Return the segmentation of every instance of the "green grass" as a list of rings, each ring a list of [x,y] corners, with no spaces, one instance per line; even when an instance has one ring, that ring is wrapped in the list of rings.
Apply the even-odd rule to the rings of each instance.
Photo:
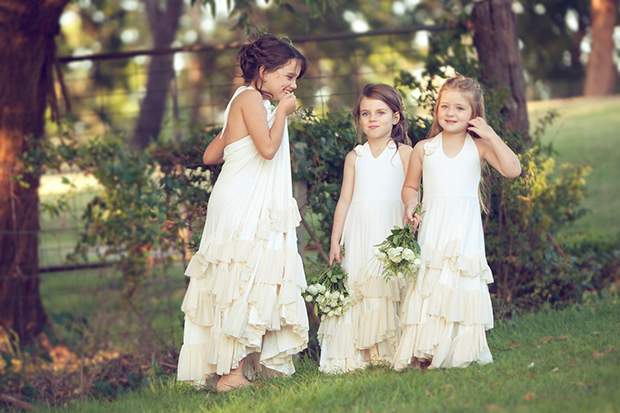
[[[40,289],[44,307],[50,316],[53,329],[60,340],[74,349],[81,349],[83,345],[98,347],[101,340],[116,350],[128,352],[140,351],[145,339],[162,347],[181,346],[183,330],[181,306],[186,287],[181,263],[175,263],[167,267],[160,265],[153,268],[132,301],[133,308],[129,308],[121,289],[121,275],[112,267],[41,274]],[[135,337],[128,341],[127,337]]]
[[[620,379],[620,304],[616,296],[587,307],[576,306],[562,311],[547,311],[523,315],[512,321],[503,322],[489,333],[489,343],[496,362],[486,366],[473,365],[466,369],[423,371],[412,370],[397,374],[386,367],[375,367],[362,372],[340,376],[320,374],[314,364],[308,360],[298,363],[298,372],[292,377],[261,382],[258,386],[224,394],[196,390],[169,377],[155,379],[138,391],[121,397],[113,402],[95,400],[75,402],[54,410],[70,412],[196,412],[254,411],[258,412],[333,411],[371,412],[394,411],[511,411],[614,412],[620,405],[620,393],[616,390]],[[42,411],[52,410],[42,406]]]
[[[528,103],[531,126],[536,125],[536,120],[552,109],[557,110],[560,116],[553,125],[549,127],[543,138],[543,142],[552,144],[557,153],[556,161],[590,165],[593,170],[587,178],[587,197],[583,204],[589,210],[588,214],[581,218],[563,232],[564,237],[571,238],[579,236],[614,238],[620,233],[620,214],[617,210],[620,206],[620,140],[620,96],[604,98],[579,98]]]

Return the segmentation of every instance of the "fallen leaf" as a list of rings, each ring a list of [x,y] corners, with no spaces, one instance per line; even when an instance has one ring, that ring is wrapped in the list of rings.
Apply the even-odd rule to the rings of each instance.
[[[279,390],[278,386],[277,388],[273,383],[270,383],[271,387],[277,390]]]
[[[573,381],[571,381],[570,384],[573,385],[585,387],[589,387],[590,385],[590,384],[582,382],[582,381],[577,382]]]
[[[559,371],[559,367],[556,367],[552,369],[551,372],[555,372]]]
[[[501,408],[500,407],[496,405],[487,405],[486,408],[487,411],[497,410]]]
[[[527,368],[531,368],[530,369],[534,367],[535,365],[535,363],[533,362],[527,366]]]
[[[497,387],[501,385],[501,384],[500,382],[496,382],[492,384],[492,387]]]
[[[445,390],[446,389],[447,390],[453,388],[453,385],[449,383],[448,383],[443,386]]]
[[[576,362],[573,361],[569,363],[569,366],[572,367],[576,366]]]
[[[536,398],[536,394],[532,392],[528,392],[524,397],[525,400],[528,401],[532,400],[532,399]]]
[[[436,398],[435,397],[428,389],[427,387],[425,390],[425,392],[426,396],[431,398],[432,399]]]
[[[560,336],[547,336],[540,339],[540,342],[545,344],[548,343],[553,340],[562,341],[560,340],[565,340],[569,339],[569,336],[567,335],[562,335]]]

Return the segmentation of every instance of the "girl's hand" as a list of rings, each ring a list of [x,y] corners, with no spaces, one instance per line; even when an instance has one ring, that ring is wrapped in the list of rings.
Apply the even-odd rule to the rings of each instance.
[[[422,219],[421,215],[417,214],[413,215],[413,213],[416,209],[417,205],[417,203],[413,204],[410,204],[406,206],[405,213],[405,218],[407,222],[412,222],[412,229],[416,230],[414,229],[421,223]]]
[[[495,138],[500,138],[495,132],[486,122],[482,117],[477,117],[468,121],[469,125],[468,130],[475,133],[482,139],[486,141],[490,141]]]
[[[296,97],[294,93],[290,92],[285,95],[279,102],[277,109],[278,110],[282,111],[285,116],[287,116],[294,112],[297,106]]]
[[[342,263],[341,250],[341,246],[337,243],[332,243],[330,247],[329,263],[328,263],[330,267],[332,265],[334,261],[337,261],[338,263]]]

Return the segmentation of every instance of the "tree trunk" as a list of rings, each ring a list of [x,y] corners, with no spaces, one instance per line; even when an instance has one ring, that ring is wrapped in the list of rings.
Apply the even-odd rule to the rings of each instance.
[[[511,0],[480,0],[474,2],[474,8],[472,14],[472,22],[474,34],[473,40],[482,68],[482,83],[497,90],[507,89],[509,93],[504,104],[502,111],[507,120],[504,126],[509,130],[521,133],[527,142],[529,135],[529,123],[526,102],[526,87],[522,61],[518,43],[518,37],[516,17],[512,10]]]
[[[174,75],[173,60],[173,55],[152,55],[149,67],[146,94],[143,100],[139,117],[132,142],[134,148],[145,148],[152,138],[157,138],[160,133],[166,104],[166,99],[171,81]],[[154,48],[159,49],[169,47],[173,40],[179,23],[179,19],[183,8],[183,0],[166,0],[164,9],[161,6],[162,2],[158,0],[144,0],[146,6],[150,27],[154,40]]]
[[[53,71],[56,54],[55,36],[59,33],[59,17],[69,0],[0,0],[0,331],[0,336],[9,329],[19,334],[21,343],[28,343],[41,333],[47,320],[39,292],[38,253],[38,233],[39,227],[38,196],[39,176],[28,174],[18,157],[44,139],[45,111],[48,97],[55,106]],[[21,183],[13,178],[21,176]]]
[[[618,72],[613,60],[614,49],[613,33],[617,18],[619,1],[617,0],[591,0],[591,50],[586,69],[586,73],[584,87],[584,96],[601,96],[613,94],[615,91],[616,81]]]

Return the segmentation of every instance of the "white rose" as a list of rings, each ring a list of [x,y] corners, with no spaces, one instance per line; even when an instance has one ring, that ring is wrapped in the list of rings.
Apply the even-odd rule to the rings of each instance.
[[[312,302],[313,298],[311,295],[306,295],[305,300],[308,302]]]
[[[377,257],[380,257],[381,253],[382,254],[381,250],[377,247],[374,247],[373,250],[373,255]]]
[[[399,257],[400,256],[400,252],[395,248],[391,248],[387,250],[387,254],[389,258],[393,261],[395,257]]]
[[[402,257],[407,260],[410,261],[414,258],[415,258],[415,254],[411,249],[405,248],[402,253]]]
[[[423,148],[425,152],[425,155],[432,155],[436,150],[439,146],[439,142],[435,139],[433,139],[433,140],[424,144]]]
[[[363,156],[367,153],[367,149],[365,147],[361,145],[357,145],[354,149],[355,152],[358,157],[362,157]]]
[[[400,263],[402,260],[403,259],[401,255],[397,255],[397,256],[390,257],[391,261],[395,263]]]
[[[311,285],[307,288],[307,292],[308,292],[313,295],[316,295],[318,291],[316,285]]]
[[[334,310],[330,310],[328,314],[329,317],[334,316]]]
[[[396,249],[399,253],[403,253],[401,252],[405,249],[402,247],[396,247]]]
[[[342,308],[337,308],[335,312],[335,315],[340,316],[342,315]]]
[[[322,294],[326,292],[326,287],[322,285],[318,285],[318,292]]]
[[[416,258],[413,262],[413,264],[417,267],[419,267],[421,264],[421,260],[418,258]]]

